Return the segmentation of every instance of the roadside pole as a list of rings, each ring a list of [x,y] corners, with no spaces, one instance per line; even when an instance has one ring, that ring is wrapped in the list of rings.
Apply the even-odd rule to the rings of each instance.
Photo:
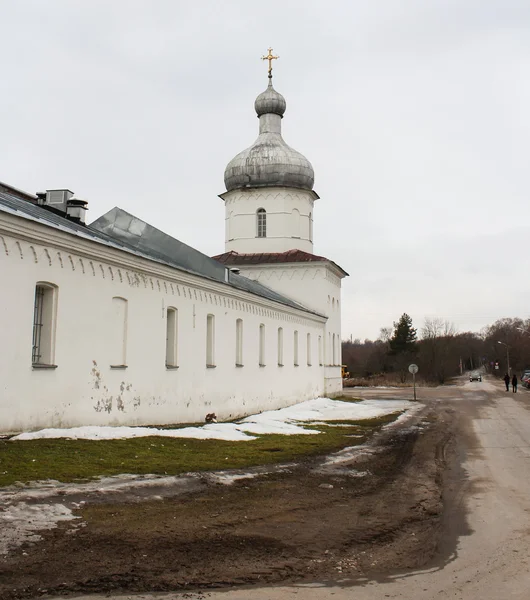
[[[413,381],[414,397],[414,401],[416,401],[416,389],[415,376],[419,369],[417,365],[415,364],[411,364],[408,368],[409,372],[413,375]]]

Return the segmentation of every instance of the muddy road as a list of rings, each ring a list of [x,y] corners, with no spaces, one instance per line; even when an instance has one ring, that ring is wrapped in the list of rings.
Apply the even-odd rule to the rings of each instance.
[[[258,599],[351,597],[355,585],[355,598],[529,598],[517,592],[530,589],[527,536],[530,529],[530,412],[530,393],[506,395],[498,385],[486,382],[419,390],[425,406],[405,423],[385,428],[370,445],[326,459],[312,459],[250,478],[203,481],[189,486],[181,484],[99,490],[68,498],[78,506],[76,521],[66,521],[53,530],[41,532],[42,540],[26,543],[2,558],[0,565],[0,598],[7,599],[69,594],[173,592],[171,598],[181,597],[176,592],[190,591],[189,598]],[[379,389],[355,391],[356,396],[397,398],[411,391]],[[47,498],[52,504],[61,498]]]

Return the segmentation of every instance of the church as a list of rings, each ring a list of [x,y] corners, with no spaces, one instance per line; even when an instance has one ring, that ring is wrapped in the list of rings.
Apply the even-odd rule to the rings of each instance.
[[[156,425],[201,422],[212,412],[222,421],[294,404],[321,395],[335,395],[341,391],[341,280],[348,274],[331,260],[313,253],[313,223],[317,196],[311,162],[283,141],[281,127],[287,101],[273,88],[270,50],[268,88],[254,101],[260,127],[257,140],[228,163],[224,178],[226,190],[219,196],[225,205],[225,252],[211,258],[116,206],[89,225],[84,221],[88,203],[68,189],[52,189],[34,195],[0,182],[0,246],[2,359],[0,363],[0,433],[46,428],[91,425]]]

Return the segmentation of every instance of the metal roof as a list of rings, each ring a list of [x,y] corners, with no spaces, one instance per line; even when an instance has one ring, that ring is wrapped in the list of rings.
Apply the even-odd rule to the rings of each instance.
[[[0,191],[0,212],[8,213],[94,242],[108,246],[217,282],[308,313],[323,316],[253,280],[229,271],[227,280],[227,268],[215,260],[159,230],[138,218],[117,207],[107,213],[88,226],[79,224],[45,208],[24,200],[4,191]]]
[[[313,254],[297,249],[293,249],[279,253],[239,253],[232,250],[212,257],[221,263],[227,265],[239,266],[284,263],[324,262],[330,263],[335,266],[344,276],[348,276],[348,273],[333,261],[325,257]]]

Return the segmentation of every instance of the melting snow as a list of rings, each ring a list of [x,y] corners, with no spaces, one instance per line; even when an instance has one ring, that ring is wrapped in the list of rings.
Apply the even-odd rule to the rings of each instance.
[[[18,547],[24,543],[38,541],[42,537],[34,532],[56,528],[58,522],[75,519],[70,509],[60,504],[28,504],[23,501],[15,505],[10,505],[0,511],[0,522],[2,533],[0,537],[0,555],[6,555],[10,549]]]
[[[11,440],[28,440],[44,438],[59,438],[101,440],[119,439],[152,436],[240,441],[255,440],[255,436],[247,434],[273,434],[292,435],[297,434],[316,435],[320,431],[303,428],[303,423],[310,423],[332,421],[364,420],[379,417],[397,412],[407,411],[419,405],[405,400],[365,400],[361,402],[347,402],[323,398],[317,398],[285,408],[250,416],[238,422],[207,424],[201,427],[188,427],[173,429],[160,429],[152,427],[129,427],[87,426],[64,429],[44,429],[39,431],[23,433],[11,438]]]

